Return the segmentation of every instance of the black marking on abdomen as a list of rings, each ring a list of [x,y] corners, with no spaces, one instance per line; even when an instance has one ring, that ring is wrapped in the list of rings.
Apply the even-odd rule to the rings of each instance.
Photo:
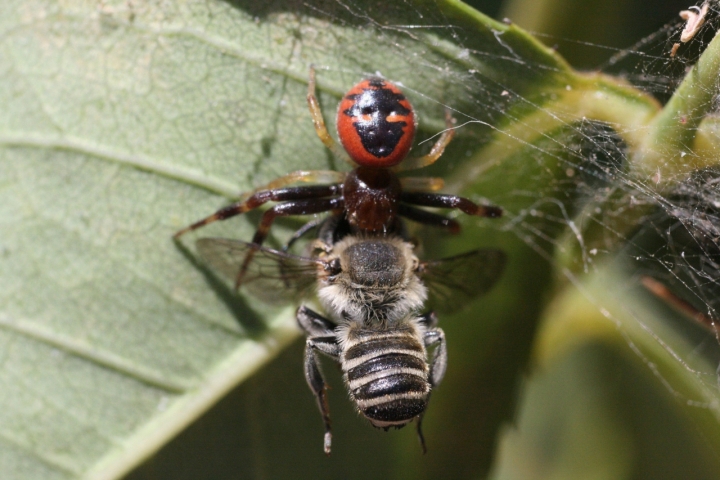
[[[352,393],[358,401],[376,399],[388,395],[400,395],[410,393],[415,393],[422,394],[427,392],[427,383],[426,379],[415,374],[403,373],[399,373],[373,380],[360,387],[356,388]]]
[[[416,356],[404,354],[389,353],[371,359],[351,369],[346,372],[348,382],[379,372],[391,369],[402,368],[409,369],[424,370],[426,366],[424,361]]]
[[[379,158],[387,157],[394,151],[404,133],[403,128],[407,126],[407,122],[402,121],[390,122],[386,119],[392,114],[406,116],[412,112],[399,102],[406,99],[402,94],[385,87],[384,83],[380,85],[372,85],[379,88],[366,89],[361,93],[345,97],[353,102],[352,107],[343,111],[343,114],[355,119],[353,125],[366,151]],[[370,119],[366,120],[369,115]]]
[[[427,405],[427,397],[422,398],[400,398],[387,402],[365,408],[361,411],[368,419],[393,425],[399,427],[404,425],[421,414],[425,409]]]
[[[417,341],[413,338],[409,336],[394,336],[392,337],[380,338],[365,340],[352,346],[344,352],[344,360],[348,361],[376,352],[380,354],[387,352],[400,351],[415,351],[422,354],[422,350]]]

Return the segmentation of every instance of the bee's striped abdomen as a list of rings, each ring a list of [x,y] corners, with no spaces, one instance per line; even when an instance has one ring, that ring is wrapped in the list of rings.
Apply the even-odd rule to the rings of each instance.
[[[428,381],[428,368],[424,346],[417,338],[414,331],[406,330],[385,331],[366,336],[358,335],[348,341],[341,355],[344,377],[351,395],[361,413],[369,419],[376,427],[403,426],[425,410],[430,389]]]

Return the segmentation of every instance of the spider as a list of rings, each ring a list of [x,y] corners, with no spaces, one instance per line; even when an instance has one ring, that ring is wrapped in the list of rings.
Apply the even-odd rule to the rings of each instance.
[[[406,159],[412,145],[417,123],[413,108],[397,86],[381,77],[369,77],[351,88],[341,100],[337,115],[337,131],[342,148],[334,141],[325,124],[316,94],[315,69],[310,67],[307,100],[317,135],[326,147],[353,166],[350,172],[324,170],[296,171],[275,180],[238,201],[176,232],[174,238],[219,220],[224,220],[257,208],[268,202],[279,202],[264,213],[252,241],[258,248],[266,238],[274,220],[281,216],[308,215],[330,212],[343,218],[348,233],[385,236],[396,234],[402,227],[400,216],[419,223],[444,228],[453,233],[459,232],[460,226],[456,220],[422,209],[417,206],[456,209],[470,215],[494,218],[502,215],[501,207],[489,205],[480,205],[460,196],[436,193],[444,184],[441,178],[397,177],[398,172],[421,168],[433,164],[442,154],[454,135],[453,118],[446,112],[446,128],[427,155]],[[249,250],[236,279],[236,288],[240,284],[255,251]],[[318,224],[312,221],[294,236],[293,240]],[[287,186],[301,182],[316,184],[308,186]]]

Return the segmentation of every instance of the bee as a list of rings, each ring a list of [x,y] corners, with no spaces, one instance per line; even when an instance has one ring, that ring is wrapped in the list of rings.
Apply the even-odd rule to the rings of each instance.
[[[237,240],[217,238],[200,238],[196,244],[199,255],[217,271],[234,280],[240,268],[246,268],[242,283],[262,299],[276,303],[282,291],[286,297],[307,298],[314,290],[328,318],[303,305],[296,311],[297,322],[306,335],[304,371],[307,382],[315,397],[324,423],[324,452],[330,454],[332,437],[325,381],[319,365],[319,354],[326,356],[340,364],[345,385],[358,411],[378,429],[400,428],[415,420],[422,449],[427,450],[420,425],[432,391],[440,384],[446,372],[447,354],[445,337],[433,310],[421,314],[426,304],[450,312],[489,290],[501,275],[507,258],[502,250],[482,249],[435,261],[420,261],[414,252],[414,245],[398,235],[379,236],[347,234],[338,239],[342,217],[334,216],[324,222],[308,256],[299,256]],[[248,252],[255,252],[253,261],[245,265]]]

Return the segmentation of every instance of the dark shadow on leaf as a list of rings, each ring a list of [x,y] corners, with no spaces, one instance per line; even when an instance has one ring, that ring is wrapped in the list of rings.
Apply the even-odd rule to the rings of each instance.
[[[215,293],[218,299],[225,304],[227,308],[235,318],[249,338],[257,338],[268,333],[268,327],[260,316],[251,308],[247,304],[242,297],[237,294],[228,284],[197,258],[193,252],[189,250],[187,246],[179,241],[174,242],[180,252],[204,277],[208,285]]]
[[[291,12],[297,15],[304,15],[324,17],[328,20],[335,23],[346,24],[355,24],[359,25],[367,23],[367,19],[357,15],[353,15],[346,9],[336,2],[326,1],[318,1],[311,4],[298,0],[294,1],[280,0],[269,0],[260,2],[252,0],[224,0],[230,5],[237,9],[242,10],[246,12],[253,17],[263,20],[272,15],[283,12]]]

